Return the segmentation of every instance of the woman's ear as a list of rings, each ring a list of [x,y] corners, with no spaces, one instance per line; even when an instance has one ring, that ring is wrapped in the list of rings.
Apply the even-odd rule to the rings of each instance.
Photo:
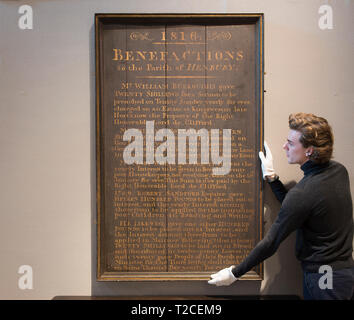
[[[306,150],[306,154],[305,152],[306,156],[311,156],[312,155],[314,150],[313,146],[308,147]]]

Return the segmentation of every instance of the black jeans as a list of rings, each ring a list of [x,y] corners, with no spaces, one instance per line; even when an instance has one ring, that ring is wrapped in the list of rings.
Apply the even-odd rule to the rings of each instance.
[[[323,288],[323,280],[321,283],[320,280],[325,274],[317,273],[303,272],[303,294],[305,300],[348,300],[353,299],[354,289],[354,268],[348,268],[346,269],[337,270],[332,272],[332,288]]]

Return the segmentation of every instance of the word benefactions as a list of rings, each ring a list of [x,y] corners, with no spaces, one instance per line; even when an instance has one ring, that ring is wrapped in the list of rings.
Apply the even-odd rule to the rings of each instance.
[[[229,50],[222,51],[220,50],[200,51],[192,50],[188,50],[180,52],[170,51],[172,52],[162,51],[154,51],[132,50],[125,50],[114,48],[113,51],[113,59],[111,60],[118,61],[164,61],[173,60],[178,62],[181,61],[238,61],[243,60],[244,54],[242,50],[237,51]]]
[[[222,147],[223,151],[221,156],[219,150],[219,129],[210,129],[211,144],[209,149],[209,131],[204,128],[198,130],[192,129],[178,129],[177,141],[178,151],[177,160],[179,164],[187,164],[186,154],[187,144],[187,136],[189,139],[189,164],[197,164],[198,155],[197,152],[198,137],[200,138],[201,144],[201,164],[209,164],[211,158],[212,163],[219,166],[212,169],[213,175],[225,175],[229,173],[231,169],[231,129],[223,129]],[[158,164],[162,165],[167,164],[176,164],[176,151],[175,153],[176,140],[175,135],[172,130],[167,128],[159,129],[155,135],[154,125],[154,121],[146,121],[146,127],[145,164]],[[123,137],[123,141],[127,141],[130,143],[124,148],[123,155],[124,162],[129,165],[136,164],[144,164],[144,138],[141,130],[132,128],[125,131]],[[155,141],[162,142],[155,150]]]

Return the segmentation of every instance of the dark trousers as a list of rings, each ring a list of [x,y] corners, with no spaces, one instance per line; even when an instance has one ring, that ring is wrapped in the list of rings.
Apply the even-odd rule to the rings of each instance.
[[[354,268],[350,268],[346,269],[337,270],[332,272],[332,288],[324,288],[323,284],[323,280],[320,281],[321,277],[324,277],[324,274],[318,273],[303,272],[303,294],[305,300],[349,300],[353,299],[354,289]]]

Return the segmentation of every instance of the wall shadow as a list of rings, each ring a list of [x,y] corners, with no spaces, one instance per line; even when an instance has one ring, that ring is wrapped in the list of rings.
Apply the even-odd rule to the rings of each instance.
[[[296,232],[293,232],[280,246],[277,251],[276,254],[266,260],[265,265],[265,279],[262,285],[262,294],[269,295],[288,295],[290,294],[302,297],[302,272],[300,262],[296,259],[295,254]],[[272,224],[275,220],[281,206],[277,199],[275,197],[269,185],[267,183],[264,189],[265,223],[264,231],[267,232]],[[289,191],[296,183],[294,180],[284,185]]]

